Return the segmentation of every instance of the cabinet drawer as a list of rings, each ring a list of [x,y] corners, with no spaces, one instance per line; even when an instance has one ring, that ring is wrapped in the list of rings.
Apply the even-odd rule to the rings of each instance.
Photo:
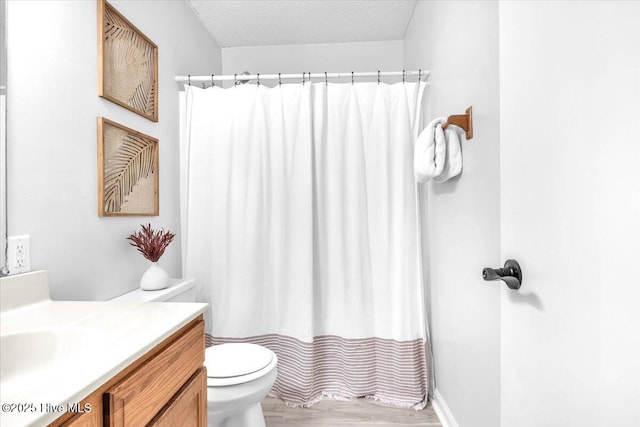
[[[142,426],[147,424],[168,402],[204,363],[204,322],[200,320],[174,341],[168,343],[166,347],[155,356],[147,361],[105,393],[103,401],[105,413],[105,424],[110,427],[123,426]]]

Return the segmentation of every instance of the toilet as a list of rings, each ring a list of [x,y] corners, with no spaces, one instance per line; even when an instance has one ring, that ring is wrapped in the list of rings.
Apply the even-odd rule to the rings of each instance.
[[[207,373],[208,427],[266,427],[260,403],[264,399],[275,382],[277,375],[277,356],[270,350],[262,346],[246,343],[230,343],[216,345],[205,349],[205,363]],[[172,279],[168,288],[155,291],[145,291],[138,289],[116,298],[113,300],[132,302],[195,302],[195,284],[193,279]]]
[[[246,343],[231,343],[216,345],[205,349],[205,363],[207,371],[208,427],[266,427],[260,403],[265,397],[275,382],[277,375],[277,357],[271,350],[258,345]]]

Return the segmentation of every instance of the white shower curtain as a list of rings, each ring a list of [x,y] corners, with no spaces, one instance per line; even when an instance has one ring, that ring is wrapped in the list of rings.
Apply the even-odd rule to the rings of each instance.
[[[413,174],[413,149],[425,83],[369,84],[323,84],[288,84],[270,88],[263,85],[242,85],[227,89],[187,87],[183,97],[181,118],[183,259],[184,275],[197,278],[200,299],[211,303],[206,325],[214,343],[245,341],[263,344],[279,356],[279,375],[271,394],[295,405],[310,405],[325,396],[340,398],[367,397],[402,406],[421,408],[426,404],[428,389],[428,346],[422,282],[415,181]]]

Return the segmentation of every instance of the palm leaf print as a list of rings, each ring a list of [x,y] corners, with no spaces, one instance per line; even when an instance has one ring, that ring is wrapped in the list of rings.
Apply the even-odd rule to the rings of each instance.
[[[150,42],[143,36],[123,17],[107,3],[104,12],[104,62],[103,66],[104,78],[104,91],[108,97],[153,120],[157,120],[155,57],[156,46]]]
[[[146,178],[155,171],[155,163],[157,146],[156,142],[128,132],[113,156],[105,163],[104,178],[105,185],[104,200],[105,211],[111,213],[120,212],[125,199],[140,180]]]

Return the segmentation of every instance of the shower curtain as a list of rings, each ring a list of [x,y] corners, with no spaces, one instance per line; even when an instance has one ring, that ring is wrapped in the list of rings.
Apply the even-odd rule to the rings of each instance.
[[[270,393],[292,405],[310,406],[324,397],[339,399],[365,397],[405,407],[423,408],[427,403],[429,354],[421,269],[416,183],[413,174],[413,147],[418,127],[424,83],[371,84],[305,83],[267,87],[263,85],[241,85],[226,89],[187,87],[181,103],[182,235],[184,276],[197,278],[199,299],[211,303],[206,322],[212,343],[251,342],[266,346],[278,354],[278,378]]]

